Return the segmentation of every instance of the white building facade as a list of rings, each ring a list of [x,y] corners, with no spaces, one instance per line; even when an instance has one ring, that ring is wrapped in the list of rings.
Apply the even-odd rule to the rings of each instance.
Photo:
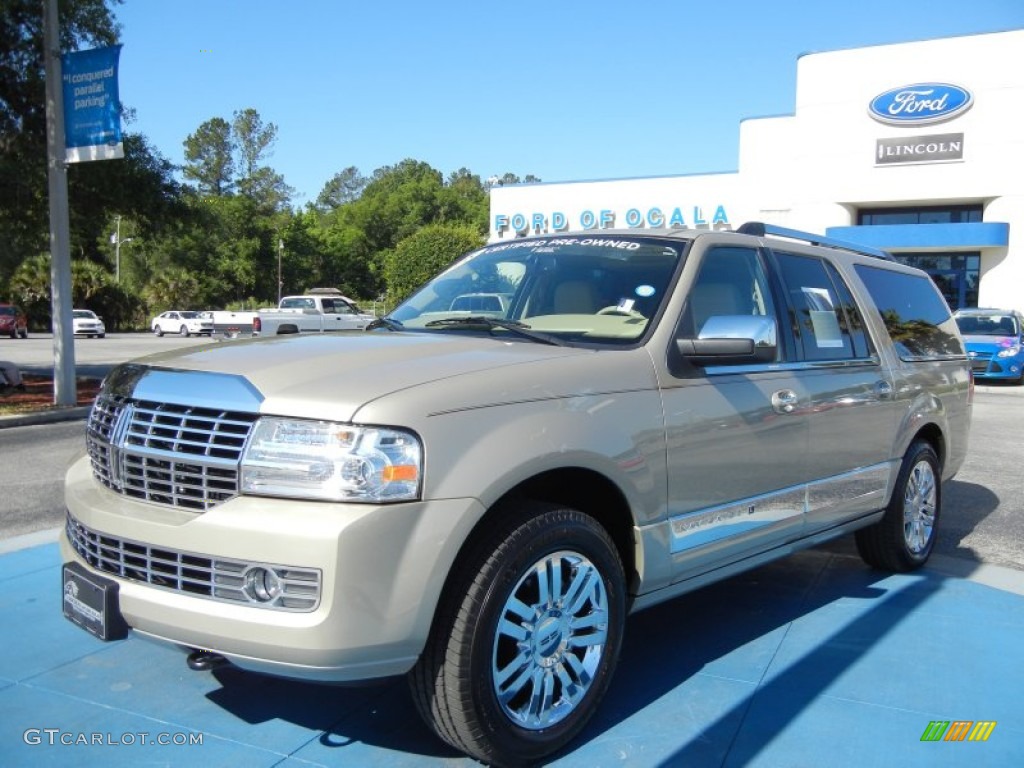
[[[1024,309],[1024,29],[1002,32],[804,55],[797,63],[796,109],[793,115],[747,119],[741,124],[738,171],[729,173],[503,186],[491,189],[491,242],[532,234],[663,228],[733,229],[748,221],[762,221],[885,249],[903,261],[928,270],[953,308],[976,306]]]

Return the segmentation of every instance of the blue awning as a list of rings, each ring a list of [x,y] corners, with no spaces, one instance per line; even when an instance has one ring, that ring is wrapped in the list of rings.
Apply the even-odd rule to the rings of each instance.
[[[915,224],[895,225],[873,225],[828,227],[825,234],[830,237],[887,250],[905,249],[968,248],[1007,247],[1009,238],[1009,223],[985,222],[979,223]]]

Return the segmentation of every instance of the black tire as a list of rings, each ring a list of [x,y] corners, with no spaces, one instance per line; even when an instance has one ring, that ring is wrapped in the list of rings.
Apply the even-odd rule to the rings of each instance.
[[[938,528],[941,506],[941,469],[937,455],[931,445],[922,441],[915,441],[909,448],[902,462],[891,500],[881,520],[872,526],[857,531],[855,536],[858,553],[867,564],[877,569],[895,572],[907,572],[923,566],[933,551]]]
[[[23,329],[19,332],[20,338],[25,339],[29,338],[28,337],[28,333],[27,328]]]
[[[161,337],[164,335],[162,329],[160,325],[156,325],[154,328],[154,332],[157,337]]]
[[[419,713],[439,737],[454,747],[488,764],[517,765],[533,763],[561,748],[582,730],[607,690],[621,647],[626,610],[625,579],[621,560],[606,530],[592,518],[576,510],[528,501],[510,510],[464,556],[448,584],[423,655],[408,677]],[[549,699],[533,714],[526,702],[538,700],[534,674],[553,685]],[[543,597],[541,571],[550,580],[547,600]],[[531,607],[528,616],[513,609],[522,603]]]
[[[181,325],[179,329],[179,335],[184,338],[186,338],[190,336],[188,329],[186,325]]]

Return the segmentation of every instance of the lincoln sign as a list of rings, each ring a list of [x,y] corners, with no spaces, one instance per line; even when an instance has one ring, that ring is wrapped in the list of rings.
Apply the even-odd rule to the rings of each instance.
[[[885,138],[876,140],[876,165],[888,165],[918,163],[936,163],[963,160],[963,133],[920,136],[909,138]]]

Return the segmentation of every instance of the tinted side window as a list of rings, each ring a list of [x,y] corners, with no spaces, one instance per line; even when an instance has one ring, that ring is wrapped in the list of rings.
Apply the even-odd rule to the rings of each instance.
[[[962,357],[965,353],[957,328],[946,303],[930,278],[925,275],[913,275],[865,265],[856,265],[856,272],[864,283],[878,310],[901,359],[910,360]]]
[[[780,274],[788,299],[790,321],[793,332],[805,360],[814,361],[845,360],[866,356],[863,352],[858,353],[843,300],[822,260],[806,256],[776,252]],[[860,345],[864,349],[863,338]]]
[[[853,343],[855,356],[859,358],[865,358],[874,354],[875,350],[867,331],[863,316],[843,278],[832,264],[826,263],[826,268],[837,290],[846,321],[845,328],[850,335]]]

